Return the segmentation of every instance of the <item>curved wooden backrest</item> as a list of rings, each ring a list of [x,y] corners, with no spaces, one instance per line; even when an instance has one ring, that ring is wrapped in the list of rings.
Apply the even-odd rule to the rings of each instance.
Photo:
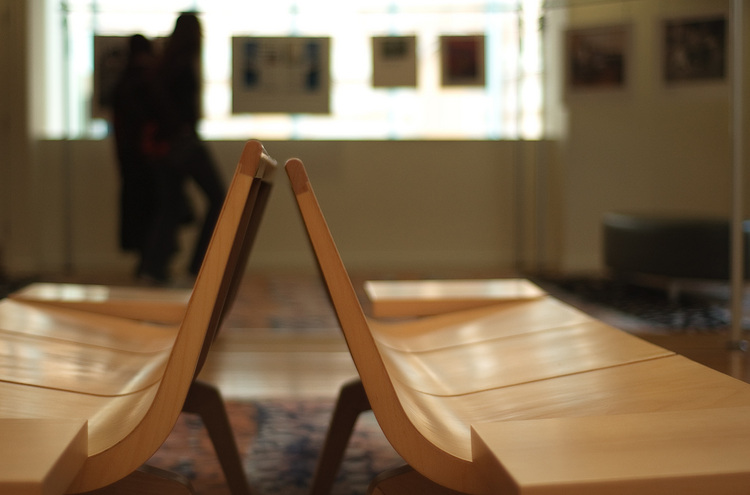
[[[109,427],[113,433],[108,446],[90,455],[81,471],[69,489],[69,493],[86,492],[112,483],[128,475],[145,462],[162,444],[174,426],[194,377],[195,372],[216,330],[228,295],[232,289],[232,278],[242,250],[242,239],[247,231],[251,213],[259,190],[260,179],[273,170],[275,164],[265,153],[261,144],[255,140],[246,144],[233,178],[223,207],[163,376],[151,400],[147,397],[134,403],[142,410],[125,411],[121,411],[123,417],[113,417]],[[123,437],[121,423],[138,422],[136,426]],[[97,433],[99,445],[107,433],[106,429]]]
[[[415,469],[436,482],[453,489],[478,491],[480,486],[472,477],[476,477],[471,462],[457,457],[441,449],[429,441],[412,422],[405,408],[410,401],[402,401],[399,395],[411,393],[393,381],[388,372],[376,344],[365,316],[309,181],[304,165],[299,159],[289,159],[285,166],[311,243],[324,278],[352,357],[366,392],[373,411],[383,432],[396,451]],[[429,427],[430,419],[423,417],[424,426]],[[416,410],[411,413],[417,416],[424,415]]]
[[[240,275],[244,272],[265,210],[272,187],[273,172],[275,171],[275,163],[274,166],[268,168],[265,174],[259,181],[255,201],[252,209],[245,234],[235,248],[236,261],[234,270],[236,274]],[[228,313],[231,307],[234,302],[242,280],[241,276],[232,277],[228,288],[225,307],[224,306],[219,324],[219,329],[224,318]]]
[[[275,162],[261,149],[261,155],[260,159],[262,166],[256,177],[242,217],[243,232],[239,232],[233,244],[228,263],[226,268],[221,290],[223,302],[216,310],[215,316],[216,322],[210,329],[206,336],[195,373],[196,377],[200,373],[210,348],[234,302],[242,280],[242,275],[245,271],[254,242],[263,216],[272,187],[272,181],[276,166]]]

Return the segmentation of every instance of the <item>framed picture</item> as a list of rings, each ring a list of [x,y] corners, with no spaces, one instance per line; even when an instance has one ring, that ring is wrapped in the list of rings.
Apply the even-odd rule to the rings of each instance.
[[[442,86],[485,86],[485,37],[481,35],[470,35],[468,36],[440,36],[442,80]]]
[[[373,87],[417,87],[416,36],[383,36],[372,38],[373,72]]]
[[[578,91],[623,89],[627,84],[628,61],[631,39],[631,28],[626,25],[572,29],[566,32],[566,53],[565,57],[566,69],[567,89],[572,92]]]
[[[663,41],[664,45],[663,68],[664,81],[669,84],[698,81],[721,81],[726,77],[727,55],[727,20],[723,17],[680,19],[666,20],[663,24]]]
[[[330,113],[330,38],[294,37],[233,37],[232,42],[232,113],[300,113],[323,114]]]

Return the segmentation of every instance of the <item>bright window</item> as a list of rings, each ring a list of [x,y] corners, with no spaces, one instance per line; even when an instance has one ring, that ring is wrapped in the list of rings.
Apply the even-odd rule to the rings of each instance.
[[[168,36],[178,12],[192,9],[200,12],[204,30],[204,119],[201,130],[206,139],[243,139],[249,135],[262,139],[531,139],[542,136],[541,69],[538,26],[541,0],[450,1],[438,0],[276,0],[267,3],[230,0],[67,0],[46,0],[46,68],[44,133],[51,137],[103,137],[107,132],[106,120],[91,118],[90,105],[92,90],[93,35],[125,36],[138,32],[150,37]],[[231,114],[231,40],[233,36],[326,36],[331,38],[331,113],[322,115],[304,114]],[[413,88],[373,88],[371,37],[387,35],[417,36],[417,86]],[[442,86],[439,41],[441,35],[485,35],[485,86]]]

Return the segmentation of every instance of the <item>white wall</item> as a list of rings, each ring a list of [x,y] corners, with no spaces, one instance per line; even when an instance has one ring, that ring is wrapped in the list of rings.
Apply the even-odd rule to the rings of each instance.
[[[4,68],[0,73],[0,275],[12,269],[14,260],[22,257],[21,264],[29,265],[34,257],[23,252],[35,242],[33,232],[26,227],[31,204],[30,192],[33,172],[29,158],[29,148],[30,138],[28,133],[27,100],[28,73],[26,52],[28,47],[26,35],[28,18],[25,3],[14,0],[0,0],[0,66]]]
[[[505,142],[309,142],[264,142],[270,155],[282,162],[294,155],[306,161],[311,178],[345,261],[354,269],[413,270],[439,270],[461,268],[500,270],[513,266],[516,255],[517,176],[513,173],[516,144]],[[35,212],[31,224],[39,233],[36,270],[53,273],[67,267],[76,272],[128,272],[135,261],[117,250],[117,178],[111,141],[99,141],[38,141],[35,157],[39,171],[35,184]],[[313,261],[284,172],[280,170],[252,257],[252,267],[268,269],[312,269]],[[242,142],[224,141],[209,143],[228,181],[242,147]],[[194,234],[194,228],[184,235],[182,255],[176,262],[178,273],[185,262]],[[199,211],[202,206],[199,193],[195,195]]]

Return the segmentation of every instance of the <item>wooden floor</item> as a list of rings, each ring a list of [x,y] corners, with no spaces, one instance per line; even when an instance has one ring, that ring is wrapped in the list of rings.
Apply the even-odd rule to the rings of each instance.
[[[280,294],[271,302],[263,291],[269,289],[269,284],[245,283],[231,314],[210,355],[202,374],[203,379],[217,385],[227,398],[244,399],[275,397],[335,397],[341,384],[357,376],[322,286],[314,276],[297,275],[285,280],[287,294]],[[666,335],[645,333],[644,338],[708,366],[746,381],[750,381],[750,365],[746,352],[728,350],[726,333],[695,333]],[[284,328],[285,316],[294,313],[294,328]],[[275,322],[276,328],[262,328],[267,321]],[[258,313],[265,314],[263,318],[257,318]],[[304,322],[309,318],[310,324]]]
[[[342,337],[330,336],[310,336],[301,334],[277,335],[273,332],[255,331],[257,329],[230,328],[222,333],[215,344],[201,374],[201,379],[218,386],[225,398],[235,399],[314,397],[335,397],[343,383],[356,377],[357,373]]]
[[[358,376],[323,285],[315,275],[264,274],[246,277],[231,312],[214,345],[201,374],[201,379],[217,385],[226,399],[325,397],[335,398],[341,385]]]

